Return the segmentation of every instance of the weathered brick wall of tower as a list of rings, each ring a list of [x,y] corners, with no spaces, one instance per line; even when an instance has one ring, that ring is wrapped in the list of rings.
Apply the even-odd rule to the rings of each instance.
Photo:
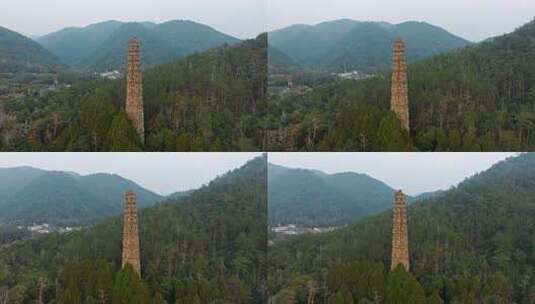
[[[123,222],[123,237],[122,260],[122,266],[124,267],[127,263],[132,265],[135,271],[140,275],[140,248],[139,241],[138,218],[135,193],[131,191],[127,191],[125,194]]]
[[[140,43],[135,37],[129,41],[127,74],[127,97],[125,110],[139,136],[141,141],[144,142],[144,123],[143,100],[142,77],[140,62]]]
[[[394,42],[393,51],[393,68],[392,75],[391,98],[391,109],[396,115],[401,123],[402,127],[409,131],[410,131],[408,90],[407,77],[407,66],[405,56],[405,46],[403,41],[400,39]]]
[[[391,269],[395,269],[398,264],[402,264],[408,272],[409,270],[409,246],[408,239],[407,216],[407,208],[405,196],[401,190],[395,194],[393,214],[393,233],[392,246]]]

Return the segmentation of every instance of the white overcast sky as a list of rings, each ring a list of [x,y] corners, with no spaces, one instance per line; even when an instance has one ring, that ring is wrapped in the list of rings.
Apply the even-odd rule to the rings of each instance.
[[[183,191],[197,188],[209,182],[218,176],[243,165],[249,160],[262,154],[258,153],[0,153],[0,168],[24,166],[30,166],[46,170],[71,171],[84,175],[95,173],[113,173],[136,182],[142,186],[159,194],[167,195],[177,191]]]
[[[346,18],[363,21],[385,21],[393,23],[398,23],[410,20],[423,21],[442,27],[455,34],[472,41],[477,41],[510,32],[516,28],[533,19],[535,15],[535,0],[269,0],[268,17],[268,25],[270,30],[277,29],[296,23],[315,24],[324,21]]]
[[[225,33],[240,38],[251,38],[266,31],[267,21],[267,0],[1,0],[0,11],[0,26],[6,27],[17,32],[27,35],[40,36],[70,26],[85,26],[90,24],[109,20],[130,21],[148,21],[159,22],[177,19],[186,19],[209,25]]]
[[[278,165],[294,168],[315,169],[331,174],[335,173],[348,172],[364,173],[384,182],[395,189],[401,189],[409,195],[416,195],[421,193],[439,190],[446,190],[462,181],[466,178],[489,168],[494,164],[502,160],[515,155],[514,153],[269,153],[268,162]]]

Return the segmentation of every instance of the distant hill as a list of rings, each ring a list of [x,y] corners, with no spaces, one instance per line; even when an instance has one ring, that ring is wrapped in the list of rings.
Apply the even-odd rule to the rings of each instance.
[[[268,62],[270,66],[271,67],[280,68],[284,68],[299,67],[299,64],[294,60],[287,55],[276,48],[270,45],[268,47]]]
[[[326,174],[319,171],[300,169],[292,169],[270,164],[268,168],[268,207],[269,221],[270,225],[285,224],[297,224],[309,226],[317,225],[321,226],[340,225],[353,223],[363,218],[392,208],[394,190],[386,184],[367,175],[354,173]]]
[[[46,171],[27,167],[0,169],[0,179],[3,183],[0,189],[0,222],[14,224],[48,223],[53,224],[72,225],[87,224],[120,213],[123,207],[124,191],[131,189],[137,193],[139,207],[146,207],[164,199],[163,197],[143,188],[131,181],[116,175],[104,174],[95,174],[82,176],[75,173],[65,172]]]
[[[488,170],[472,177],[438,196],[433,196],[409,207],[408,217],[411,271],[424,288],[427,298],[434,293],[446,303],[528,303],[533,296],[535,258],[534,254],[535,214],[535,152],[507,159],[495,165]],[[272,294],[277,294],[283,288],[289,291],[304,277],[314,281],[314,286],[323,286],[326,268],[332,270],[337,264],[361,261],[370,261],[382,263],[388,269],[390,261],[392,229],[392,212],[386,212],[330,233],[294,238],[274,246],[270,251],[270,286],[276,286]],[[355,302],[366,300],[353,289]],[[317,294],[319,298],[327,298],[331,295]],[[329,289],[330,294],[338,291]]]
[[[136,37],[141,41],[142,49],[142,66],[146,68],[194,53],[199,52],[225,44],[235,44],[240,40],[217,31],[211,27],[190,21],[175,20],[158,24],[147,22],[124,23],[116,21],[109,21],[95,24],[82,28],[69,28],[38,38],[38,42],[55,54],[65,63],[75,68],[93,70],[124,69],[126,62],[126,54],[128,42],[132,37]]]
[[[355,69],[369,71],[388,68],[391,63],[391,52],[393,40],[401,37],[406,43],[408,60],[412,61],[428,57],[466,46],[469,42],[442,29],[427,23],[410,21],[395,25],[384,22],[362,22],[345,19],[311,25],[295,25],[269,33],[269,43],[287,55],[298,63],[310,67],[316,67],[333,70],[348,70]]]
[[[266,218],[266,191],[267,161],[264,155],[251,160],[241,167],[217,178],[205,186],[192,192],[189,196],[170,200],[139,211],[142,280],[150,290],[150,296],[156,295],[161,298],[157,301],[119,301],[117,296],[113,296],[114,301],[125,303],[216,303],[259,304],[268,302],[265,296],[267,241]],[[24,286],[22,293],[29,302],[37,299],[37,281],[41,276],[48,282],[56,282],[62,287],[55,292],[55,283],[45,284],[44,303],[74,303],[68,300],[55,301],[73,294],[77,295],[80,303],[93,301],[96,295],[104,295],[109,300],[118,289],[113,283],[121,266],[121,254],[122,216],[116,216],[98,225],[68,234],[52,234],[0,247],[0,264],[3,270],[0,285],[12,290],[15,286]],[[100,284],[85,284],[92,278]]]
[[[59,31],[36,38],[36,41],[56,55],[66,64],[70,66],[77,66],[83,59],[88,57],[100,47],[109,36],[124,23],[116,21],[108,21],[91,25],[81,28],[71,27],[65,28]]]
[[[64,66],[57,57],[34,41],[20,34],[3,27],[0,27],[0,73],[11,72],[46,72],[64,68]]]

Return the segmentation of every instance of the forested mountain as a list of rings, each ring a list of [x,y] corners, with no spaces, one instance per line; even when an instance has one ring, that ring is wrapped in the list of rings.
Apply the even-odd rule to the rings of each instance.
[[[60,58],[66,64],[70,66],[76,66],[85,58],[89,57],[97,48],[101,46],[104,42],[116,29],[120,27],[123,23],[116,21],[108,21],[87,26],[82,28],[70,27],[36,38],[37,42]]]
[[[411,129],[410,140],[400,127],[396,119],[390,112],[390,74],[386,73],[373,78],[357,81],[335,81],[325,82],[303,96],[276,97],[270,104],[270,115],[279,120],[270,127],[291,132],[295,141],[294,146],[301,150],[399,151],[413,150],[426,151],[532,151],[535,147],[535,68],[535,22],[530,22],[513,32],[466,48],[410,64],[408,70]],[[274,149],[285,149],[285,147],[274,147]]]
[[[41,289],[44,303],[178,303],[182,304],[199,303],[265,303],[267,238],[266,225],[266,187],[267,171],[266,156],[261,156],[250,161],[242,167],[219,177],[207,185],[187,196],[171,200],[140,211],[139,216],[142,280],[130,270],[118,271],[121,265],[121,248],[122,220],[119,216],[89,229],[64,235],[57,234],[32,239],[0,248],[0,289],[8,291],[0,296],[27,302],[35,301]]]
[[[535,244],[533,236],[535,231],[535,154],[524,154],[498,163],[486,171],[466,180],[457,186],[439,195],[415,203],[409,207],[408,220],[411,272],[417,282],[401,270],[387,273],[390,263],[392,228],[392,213],[388,212],[368,218],[354,225],[329,233],[296,237],[276,244],[269,250],[269,290],[280,302],[289,297],[303,304],[312,290],[317,303],[358,303],[369,301],[380,303],[404,303],[532,303],[535,290]],[[393,294],[398,297],[397,302],[392,299]]]
[[[106,174],[95,174],[84,176],[69,172],[46,171],[27,167],[19,167],[17,168],[0,168],[0,181],[4,182],[0,188],[0,223],[14,225],[29,225],[33,223],[44,223],[64,225],[79,225],[91,223],[121,212],[123,204],[124,191],[131,189],[137,192],[140,207],[146,207],[164,199],[151,191],[145,189],[131,181],[116,175]]]
[[[51,95],[29,99],[23,102],[10,102],[3,104],[4,112],[15,120],[0,126],[0,134],[4,135],[1,146],[6,150],[109,151],[135,151],[140,150],[173,151],[195,151],[259,150],[264,146],[265,134],[261,119],[266,115],[267,59],[267,38],[265,34],[255,39],[245,41],[233,46],[224,46],[149,69],[143,73],[144,110],[146,138],[145,145],[141,145],[123,110],[126,98],[125,79],[85,81]]]
[[[34,41],[20,34],[0,26],[0,73],[31,72],[48,72],[65,68],[58,58]]]
[[[285,69],[298,68],[301,66],[291,58],[276,48],[270,45],[268,45],[268,59],[269,67],[272,69]]]
[[[391,209],[393,202],[392,198],[395,190],[383,183],[367,175],[349,172],[330,175],[319,171],[300,169],[292,169],[270,164],[268,168],[268,220],[271,225],[284,224],[297,224],[307,226],[338,226],[356,222],[365,217]]]
[[[372,71],[389,68],[391,63],[391,51],[393,41],[398,38],[404,39],[407,45],[407,58],[411,61],[428,57],[466,46],[469,42],[438,27],[422,22],[409,21],[395,25],[384,22],[362,22],[346,19],[320,23],[316,25],[296,25],[269,33],[269,43],[303,66],[329,69],[338,71],[355,69],[363,71]]]
[[[36,39],[41,44],[55,54],[65,63],[75,68],[101,71],[114,69],[123,70],[126,62],[125,57],[129,40],[133,37],[137,37],[141,41],[143,58],[142,67],[147,68],[189,55],[193,53],[200,52],[225,44],[237,44],[238,39],[222,33],[208,26],[190,21],[180,20],[175,20],[158,24],[147,22],[138,22],[124,23],[116,21],[109,21],[95,24],[82,28],[67,28]]]

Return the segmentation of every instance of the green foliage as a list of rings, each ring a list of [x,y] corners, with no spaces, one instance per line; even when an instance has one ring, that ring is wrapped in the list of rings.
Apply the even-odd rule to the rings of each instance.
[[[113,304],[139,304],[150,303],[149,291],[147,287],[141,280],[138,274],[134,271],[133,267],[129,263],[125,267],[116,274],[115,281],[113,288],[113,292],[112,301]]]
[[[296,150],[311,151],[399,151],[413,150],[424,151],[529,151],[535,149],[535,89],[535,67],[533,60],[535,45],[535,22],[531,22],[513,32],[478,44],[410,64],[408,68],[411,127],[410,142],[388,118],[390,105],[390,73],[380,73],[373,78],[356,81],[325,81],[313,84],[313,90],[303,95],[274,96],[270,104],[270,130],[297,130]],[[287,146],[272,148],[287,150]]]
[[[123,111],[114,116],[108,132],[107,137],[106,151],[121,152],[136,151],[140,151],[140,140],[137,133],[130,123],[128,116]]]
[[[414,277],[410,274],[399,264],[393,271],[389,273],[385,295],[385,303],[390,304],[400,304],[407,303],[424,304],[426,301],[424,290]]]
[[[267,113],[266,93],[267,63],[267,38],[265,34],[255,39],[246,41],[234,46],[225,46],[194,55],[147,70],[143,73],[145,132],[145,146],[139,145],[129,121],[121,110],[124,106],[126,92],[124,79],[115,81],[103,80],[83,81],[52,94],[15,103],[3,109],[6,113],[14,115],[22,131],[31,120],[33,140],[28,141],[28,132],[19,132],[13,137],[7,136],[2,139],[7,143],[2,148],[6,150],[101,151],[219,151],[240,150],[253,151],[262,149],[265,137],[262,120]],[[9,125],[1,125],[0,130],[4,134],[10,134]]]
[[[497,164],[487,171],[474,176],[455,187],[438,195],[427,197],[409,207],[408,218],[411,261],[410,271],[414,278],[401,271],[397,270],[388,275],[384,301],[410,297],[407,303],[425,303],[427,297],[431,303],[530,303],[535,279],[535,243],[532,236],[535,232],[535,210],[534,206],[535,190],[535,154],[523,154]],[[306,276],[311,277],[320,287],[328,282],[337,289],[328,294],[333,301],[345,298],[343,287],[336,282],[343,282],[343,276],[351,272],[351,267],[339,266],[348,263],[372,261],[386,265],[390,264],[392,213],[388,212],[362,220],[356,224],[325,234],[300,236],[278,242],[269,250],[269,294],[277,295],[293,284],[294,280]],[[350,283],[346,288],[355,297],[354,284]],[[368,272],[369,270],[355,271],[355,278]],[[376,282],[378,289],[384,286]],[[412,292],[404,293],[408,289]]]
[[[11,289],[19,284],[28,290],[23,294],[29,301],[36,299],[38,278],[43,277],[49,282],[46,286],[47,300],[55,299],[54,289],[59,288],[61,296],[56,300],[71,303],[110,303],[134,303],[132,299],[151,299],[139,303],[211,303],[234,304],[265,303],[267,236],[266,192],[267,166],[266,155],[252,160],[242,167],[219,177],[202,188],[185,196],[177,196],[166,202],[139,211],[142,281],[129,269],[118,271],[121,264],[121,247],[122,221],[120,217],[114,217],[99,225],[68,234],[54,234],[13,243],[0,249],[0,285]]]
[[[384,266],[380,263],[364,262],[353,262],[355,263],[344,264],[335,266],[329,270],[327,277],[327,285],[329,293],[329,298],[332,298],[335,304],[340,297],[345,298],[350,297],[353,301],[358,303],[364,299],[371,301],[384,299],[385,292],[385,288],[390,289],[391,282],[389,277],[388,285],[386,283]]]
[[[0,27],[0,58],[3,58],[0,62],[0,73],[37,72],[54,71],[64,69],[63,64],[52,54],[37,43],[26,37],[2,27]]]

